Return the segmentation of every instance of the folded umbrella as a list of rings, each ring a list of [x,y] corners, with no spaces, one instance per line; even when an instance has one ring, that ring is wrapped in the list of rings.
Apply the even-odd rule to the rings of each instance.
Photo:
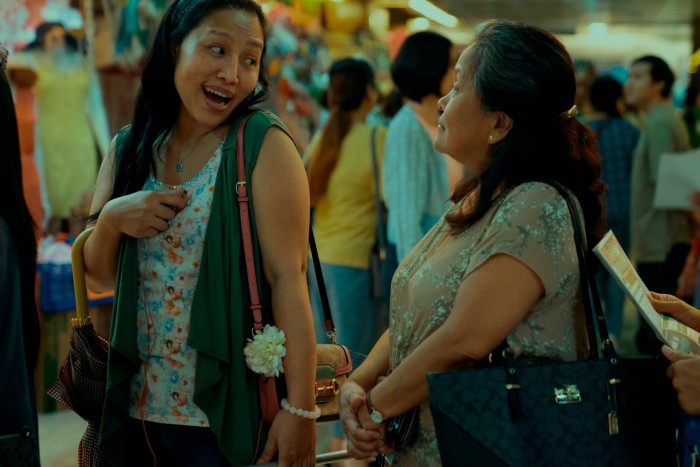
[[[76,305],[77,317],[72,319],[73,332],[71,336],[69,352],[61,366],[58,379],[47,391],[48,395],[74,411],[89,423],[79,446],[79,463],[80,467],[108,465],[99,452],[99,427],[106,389],[108,342],[94,330],[88,311],[83,258],[83,245],[92,232],[91,228],[81,233],[74,242],[71,253]]]

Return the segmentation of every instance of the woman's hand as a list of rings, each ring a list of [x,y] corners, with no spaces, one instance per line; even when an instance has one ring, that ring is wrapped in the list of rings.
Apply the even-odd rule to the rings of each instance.
[[[674,351],[669,346],[663,345],[662,350],[663,354],[672,362],[667,371],[667,375],[672,379],[672,383],[677,392],[680,406],[688,415],[700,415],[700,357],[682,354]]]
[[[192,195],[185,190],[181,188],[175,190],[159,191],[140,191],[111,200],[104,205],[99,220],[110,223],[114,230],[135,238],[153,237],[168,229],[169,221],[179,212],[185,208]]]
[[[341,388],[340,397],[340,419],[347,437],[348,454],[357,459],[365,459],[376,457],[384,445],[384,440],[383,429],[381,430],[364,428],[360,420],[360,411],[363,410],[367,414],[367,409],[365,401],[365,392],[363,388],[353,381],[346,381]]]
[[[682,300],[670,294],[662,294],[650,292],[647,296],[653,307],[658,312],[667,315],[686,325],[695,330],[700,332],[700,311]]]
[[[304,418],[281,409],[275,417],[269,432],[267,442],[257,464],[262,464],[271,462],[276,452],[279,451],[278,467],[294,466],[315,466],[316,425],[314,420]]]

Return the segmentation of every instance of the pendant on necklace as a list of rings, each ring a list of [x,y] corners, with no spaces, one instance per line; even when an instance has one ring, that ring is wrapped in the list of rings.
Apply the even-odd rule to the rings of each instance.
[[[183,160],[179,160],[176,166],[176,172],[179,173],[181,172],[183,168],[182,161]]]

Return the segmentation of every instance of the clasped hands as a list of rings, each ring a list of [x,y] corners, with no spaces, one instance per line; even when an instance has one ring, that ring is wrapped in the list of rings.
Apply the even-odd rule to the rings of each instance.
[[[384,424],[376,424],[371,420],[366,400],[366,392],[361,386],[352,381],[348,381],[341,387],[340,400],[340,419],[347,438],[347,446],[348,454],[357,459],[364,459],[375,458],[382,454],[389,454],[393,452],[390,446],[386,444],[385,437]]]

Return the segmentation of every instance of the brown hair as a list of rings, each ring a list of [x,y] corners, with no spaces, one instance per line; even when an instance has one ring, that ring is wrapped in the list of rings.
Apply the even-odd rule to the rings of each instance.
[[[351,112],[360,107],[367,93],[367,87],[374,85],[373,71],[367,62],[351,58],[346,58],[333,63],[329,72],[330,81],[327,93],[330,116],[312,155],[308,172],[311,206],[315,206],[327,191],[330,178],[337,164],[340,155],[342,144],[353,124]]]
[[[445,216],[454,234],[461,232],[479,220],[488,210],[496,193],[530,181],[556,180],[574,193],[584,213],[588,244],[593,245],[602,237],[605,221],[603,203],[606,187],[600,180],[601,162],[595,135],[568,112],[573,106],[576,87],[573,64],[564,46],[553,36],[542,29],[515,22],[501,20],[488,23],[478,34],[470,50],[472,84],[483,108],[488,111],[501,111],[513,119],[513,126],[506,137],[495,146],[487,169],[477,177],[471,175],[466,177],[455,190],[453,201],[458,202],[472,193],[476,194],[476,206],[468,212],[458,212]]]

